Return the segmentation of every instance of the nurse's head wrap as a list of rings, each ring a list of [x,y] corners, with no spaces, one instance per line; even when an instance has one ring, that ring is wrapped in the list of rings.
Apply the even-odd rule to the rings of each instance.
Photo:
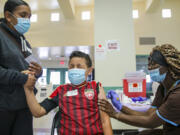
[[[167,67],[173,79],[178,80],[180,79],[180,52],[173,46],[169,44],[162,44],[164,45],[154,47],[151,53],[150,52],[149,63],[149,67],[153,66],[154,64],[158,64],[162,66]]]

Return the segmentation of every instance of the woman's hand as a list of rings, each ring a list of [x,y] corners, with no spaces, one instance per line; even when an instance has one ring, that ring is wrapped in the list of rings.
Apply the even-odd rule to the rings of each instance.
[[[111,104],[105,99],[99,99],[98,102],[99,109],[105,112],[111,117],[115,118],[116,116],[117,113],[118,115],[118,112],[116,112]]]
[[[36,78],[34,75],[30,74],[28,74],[28,79],[24,85],[24,89],[26,90],[27,89],[33,91],[34,89],[35,84],[37,79]]]
[[[35,72],[35,76],[37,77],[41,75],[40,74],[42,73],[42,67],[38,64],[34,62],[31,62],[28,69],[30,71]]]
[[[21,71],[21,73],[28,75],[28,74],[35,75],[35,72],[34,72],[27,70],[23,70],[25,71]]]

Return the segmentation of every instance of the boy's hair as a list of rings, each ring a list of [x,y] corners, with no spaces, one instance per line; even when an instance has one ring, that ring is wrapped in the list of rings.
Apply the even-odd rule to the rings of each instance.
[[[89,69],[92,65],[92,62],[90,56],[87,54],[83,52],[79,51],[73,51],[70,56],[69,59],[69,63],[71,59],[75,57],[85,58],[84,59],[86,60],[86,64]]]

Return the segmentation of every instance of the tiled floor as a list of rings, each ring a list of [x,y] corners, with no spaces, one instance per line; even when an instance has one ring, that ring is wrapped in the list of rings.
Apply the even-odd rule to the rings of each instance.
[[[34,135],[50,135],[50,132],[34,132]]]
[[[33,120],[34,134],[35,135],[50,135],[51,131],[52,122],[54,117],[55,112],[53,111],[51,112],[47,115],[40,118],[34,118]]]

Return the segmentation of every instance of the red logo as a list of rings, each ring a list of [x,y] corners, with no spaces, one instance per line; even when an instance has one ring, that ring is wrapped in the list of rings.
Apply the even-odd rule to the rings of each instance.
[[[86,89],[84,93],[86,97],[90,100],[92,100],[94,97],[94,90],[92,89]]]

